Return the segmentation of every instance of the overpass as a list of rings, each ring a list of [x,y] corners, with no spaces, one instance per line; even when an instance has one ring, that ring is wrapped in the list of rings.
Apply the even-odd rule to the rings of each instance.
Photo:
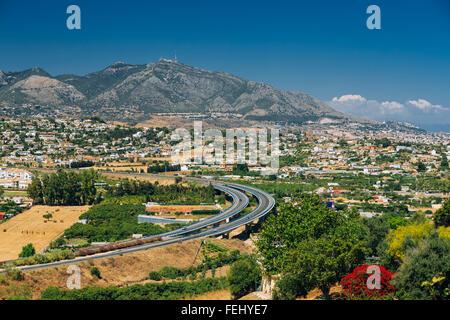
[[[239,227],[248,225],[266,215],[271,211],[275,204],[274,198],[266,192],[253,187],[239,184],[229,183],[226,184],[214,181],[212,183],[215,188],[228,194],[233,198],[233,202],[231,206],[224,211],[215,216],[204,219],[190,225],[156,235],[145,237],[145,239],[153,238],[161,236],[163,240],[145,244],[143,244],[98,254],[44,264],[18,267],[20,269],[24,271],[35,270],[77,263],[89,260],[103,259],[110,257],[142,251],[200,238],[204,238],[226,234]],[[248,206],[249,200],[245,193],[249,193],[257,198],[259,204],[250,213],[240,216],[242,210]],[[1,274],[6,270],[0,270]],[[234,216],[235,220],[231,220]]]

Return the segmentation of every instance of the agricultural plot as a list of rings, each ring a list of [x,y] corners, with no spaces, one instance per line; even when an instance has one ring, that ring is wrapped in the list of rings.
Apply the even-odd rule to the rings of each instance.
[[[35,206],[30,209],[16,216],[0,225],[0,261],[5,261],[17,259],[23,247],[29,243],[32,243],[38,253],[41,250],[73,224],[77,222],[80,215],[88,210],[90,206],[72,207],[61,207]],[[47,214],[51,214],[53,216],[48,220],[42,217]]]

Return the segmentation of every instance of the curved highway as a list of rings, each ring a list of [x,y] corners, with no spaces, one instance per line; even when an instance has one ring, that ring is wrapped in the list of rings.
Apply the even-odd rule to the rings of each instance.
[[[58,266],[77,263],[89,260],[102,259],[115,256],[142,251],[195,239],[221,235],[226,234],[237,228],[248,224],[268,214],[275,205],[275,201],[271,195],[266,192],[256,188],[244,185],[231,183],[223,183],[214,181],[212,183],[215,188],[229,194],[233,199],[233,204],[224,211],[212,217],[200,221],[196,223],[157,235],[145,237],[146,239],[158,236],[162,236],[163,240],[154,242],[97,254],[88,256],[78,257],[70,260],[66,260],[40,265],[23,266],[17,268],[24,271],[41,269]],[[248,206],[249,200],[245,193],[248,193],[256,197],[258,201],[258,206],[249,213],[239,217],[231,221],[229,219],[239,214],[242,210]],[[5,272],[5,270],[0,270],[0,273]],[[224,220],[226,223],[221,224]]]
[[[206,218],[192,224],[177,229],[162,233],[146,237],[143,239],[153,238],[156,236],[168,237],[169,236],[179,236],[185,234],[191,233],[198,230],[212,225],[217,224],[234,216],[238,214],[248,205],[249,201],[248,197],[246,196],[244,192],[228,187],[218,184],[212,184],[216,189],[224,192],[228,194],[233,198],[233,202],[231,206],[222,212],[218,214],[211,217]]]

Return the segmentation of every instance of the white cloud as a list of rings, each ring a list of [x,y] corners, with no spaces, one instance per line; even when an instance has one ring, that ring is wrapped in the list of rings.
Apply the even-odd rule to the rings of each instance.
[[[408,122],[430,129],[437,128],[447,127],[450,133],[450,109],[441,105],[433,104],[425,99],[409,100],[404,103],[396,101],[385,101],[369,100],[360,95],[354,94],[350,94],[339,97],[335,97],[327,103],[337,110],[351,115],[358,116],[380,121],[403,121]]]
[[[387,101],[386,102],[382,102],[380,105],[381,109],[386,113],[394,113],[403,112],[405,108],[404,105],[395,101],[390,101],[392,102]]]
[[[426,112],[440,110],[445,110],[445,108],[443,106],[439,105],[434,105],[429,102],[429,101],[423,99],[419,99],[417,100],[409,100],[408,103],[409,104],[418,108]]]
[[[344,95],[339,98],[335,97],[333,99],[334,102],[357,102],[362,103],[360,102],[365,102],[366,100],[365,98],[359,95]]]

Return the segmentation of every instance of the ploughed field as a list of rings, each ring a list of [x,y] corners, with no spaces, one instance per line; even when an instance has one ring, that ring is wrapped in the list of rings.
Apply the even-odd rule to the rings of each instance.
[[[32,208],[14,217],[0,225],[0,261],[7,261],[17,259],[23,247],[29,243],[32,243],[38,253],[52,241],[64,232],[65,230],[78,221],[79,216],[88,210],[90,206],[66,207],[34,206]],[[47,214],[54,216],[48,221],[42,217]]]

